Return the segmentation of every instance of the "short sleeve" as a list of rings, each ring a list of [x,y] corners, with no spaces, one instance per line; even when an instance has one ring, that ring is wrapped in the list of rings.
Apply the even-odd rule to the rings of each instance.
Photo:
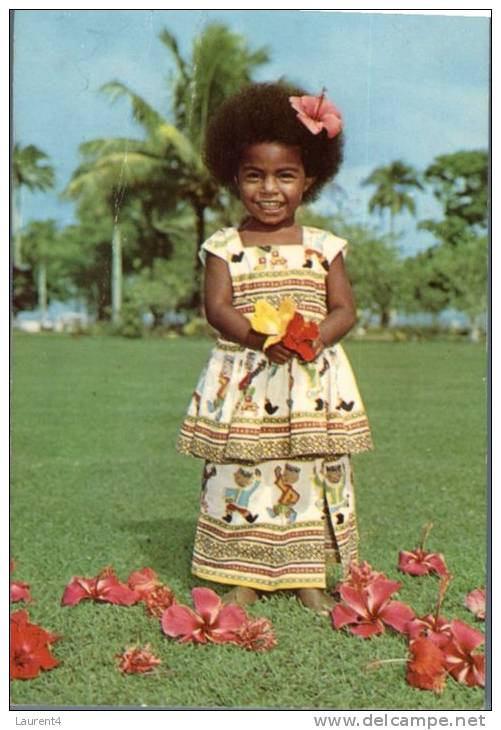
[[[330,232],[314,228],[308,228],[308,247],[323,255],[329,266],[340,252],[345,258],[347,252],[348,244],[347,240],[336,236]]]
[[[199,252],[199,258],[205,267],[207,252],[217,256],[225,261],[229,264],[233,255],[238,252],[237,250],[240,246],[240,240],[235,228],[224,228],[219,230],[215,233],[203,243]]]

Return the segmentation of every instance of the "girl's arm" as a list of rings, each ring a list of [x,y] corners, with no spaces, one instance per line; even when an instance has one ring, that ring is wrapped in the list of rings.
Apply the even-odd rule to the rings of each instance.
[[[357,321],[356,306],[351,286],[346,271],[342,254],[340,253],[335,257],[330,266],[326,281],[328,315],[320,324],[320,334],[319,353],[323,346],[331,346],[340,340],[350,331]]]
[[[234,309],[232,302],[233,297],[231,276],[226,262],[218,256],[207,253],[205,272],[205,283],[204,294],[206,318],[210,325],[216,329],[224,338],[238,343],[249,349],[261,350],[267,337],[252,330],[250,323],[246,317]],[[267,349],[266,354],[269,359],[280,364],[288,361],[293,354],[279,343]]]

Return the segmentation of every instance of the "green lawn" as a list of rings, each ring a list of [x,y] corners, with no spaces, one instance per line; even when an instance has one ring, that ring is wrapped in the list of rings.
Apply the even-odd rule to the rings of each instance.
[[[124,339],[15,334],[13,338],[11,552],[17,563],[15,578],[29,582],[34,600],[29,606],[31,620],[65,637],[53,648],[62,665],[33,680],[12,682],[13,704],[171,706],[369,709],[480,709],[484,703],[483,691],[464,687],[449,679],[443,696],[410,688],[404,679],[404,665],[389,664],[373,672],[363,668],[373,659],[406,656],[402,638],[388,634],[365,641],[331,629],[330,621],[301,609],[292,594],[277,594],[251,608],[250,614],[269,617],[277,630],[278,646],[267,654],[254,654],[229,645],[182,646],[166,639],[141,605],[128,608],[85,602],[73,608],[59,606],[64,587],[73,574],[92,576],[111,562],[123,580],[131,570],[150,565],[185,603],[195,582],[188,571],[198,500],[201,462],[175,454],[174,445],[178,427],[211,342],[191,339],[128,341]],[[462,604],[466,592],[485,583],[486,539],[486,393],[484,348],[466,343],[349,343],[347,349],[372,421],[376,450],[355,458],[362,558],[403,583],[399,598],[425,614],[434,605],[437,583],[435,577],[413,578],[397,574],[398,550],[414,548],[424,522],[435,522],[427,547],[443,553],[454,577],[442,613],[475,623]],[[129,645],[148,642],[163,662],[163,670],[152,676],[121,676],[113,656]]]

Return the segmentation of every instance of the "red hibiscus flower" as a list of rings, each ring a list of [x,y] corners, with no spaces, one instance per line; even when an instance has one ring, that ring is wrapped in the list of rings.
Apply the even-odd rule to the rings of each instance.
[[[336,592],[339,592],[341,585],[348,585],[358,589],[364,588],[365,587],[379,579],[383,579],[388,580],[387,576],[381,572],[375,571],[367,561],[364,562],[357,565],[356,563],[351,563],[347,578],[336,586]]]
[[[306,322],[301,314],[296,312],[287,327],[284,337],[282,341],[284,346],[293,351],[298,353],[303,360],[310,361],[315,358],[316,353],[312,345],[313,341],[319,337],[319,330],[317,324],[313,322]]]
[[[404,573],[415,576],[421,576],[434,572],[441,576],[445,576],[449,575],[445,562],[444,556],[441,554],[425,552],[424,545],[432,526],[432,522],[424,526],[421,541],[418,547],[413,551],[401,551],[399,554],[399,569]]]
[[[161,586],[147,594],[143,598],[148,614],[162,619],[162,616],[167,609],[175,603],[175,596],[171,589],[168,586],[162,585]]]
[[[37,677],[41,670],[49,670],[58,666],[59,662],[51,653],[50,644],[56,641],[59,637],[46,631],[42,627],[29,623],[28,611],[19,611],[11,615],[10,626],[10,678],[15,679],[29,679]]]
[[[444,653],[433,642],[426,638],[420,638],[410,642],[409,649],[412,656],[407,665],[407,682],[412,686],[422,689],[431,690],[437,693],[442,693],[446,684],[447,673],[444,663]]]
[[[29,590],[29,584],[19,581],[10,581],[10,602],[14,603],[16,602],[23,601],[28,602],[32,600]],[[14,573],[15,567],[15,561],[11,557],[10,562],[10,574]]]
[[[407,632],[411,640],[415,640],[419,638],[427,638],[439,648],[443,648],[451,640],[451,624],[446,618],[432,614],[428,614],[422,617],[417,617],[408,623]]]
[[[415,615],[410,607],[398,601],[389,600],[391,595],[398,590],[401,584],[394,581],[383,579],[379,579],[364,587],[359,589],[343,584],[340,589],[341,598],[345,603],[336,605],[332,612],[332,619],[334,628],[339,629],[347,625],[349,632],[364,638],[383,633],[385,629],[385,624],[401,633],[405,631],[407,623],[413,619]]]
[[[36,634],[39,636],[40,640],[49,644],[54,643],[60,639],[60,635],[49,632],[37,625],[33,624],[29,621],[29,616],[28,612],[25,608],[24,610],[18,610],[10,615],[10,623],[12,627],[13,623],[21,632],[28,632],[32,634]]]
[[[275,634],[271,623],[268,619],[262,618],[254,620],[248,620],[235,631],[235,643],[246,649],[253,651],[262,652],[267,651],[275,647],[277,643]]]
[[[451,625],[452,640],[443,648],[445,658],[445,665],[450,674],[460,683],[470,686],[485,686],[485,655],[479,653],[473,654],[473,651],[483,644],[485,639],[483,634],[459,620],[452,620]]]
[[[96,578],[85,578],[78,576],[73,577],[65,590],[61,601],[62,605],[74,606],[86,599],[128,606],[135,604],[138,600],[137,594],[126,585],[120,582],[111,567],[107,567],[100,572]]]
[[[325,97],[325,89],[318,97],[305,95],[299,97],[293,96],[289,97],[290,104],[297,113],[297,117],[309,130],[313,134],[319,134],[322,129],[325,129],[329,138],[335,137],[341,130],[343,125],[341,115],[338,109],[329,101]]]
[[[161,660],[156,657],[151,653],[149,644],[142,649],[135,647],[130,647],[122,654],[117,654],[115,658],[119,659],[118,669],[123,673],[134,674],[151,672],[156,667],[161,664]]]
[[[475,616],[478,620],[485,620],[485,606],[486,598],[485,589],[481,588],[478,588],[471,591],[465,598],[465,605]]]
[[[420,637],[426,637],[439,648],[443,648],[451,639],[451,625],[449,621],[440,615],[440,610],[449,584],[452,578],[449,574],[440,579],[437,603],[434,614],[428,614],[422,617],[413,619],[408,625],[407,630],[410,639],[416,639]]]
[[[160,586],[162,585],[156,572],[148,567],[138,571],[132,572],[129,576],[127,583],[129,588],[135,592],[140,600]]]
[[[235,640],[235,632],[246,622],[247,618],[245,611],[240,607],[233,604],[223,605],[220,599],[212,590],[205,588],[193,588],[192,595],[195,611],[184,605],[174,604],[165,611],[161,621],[162,629],[167,636],[178,638],[180,643],[205,643],[209,642],[222,643]]]
[[[17,602],[22,601],[28,602],[32,600],[29,589],[29,584],[24,582],[16,581],[10,581],[10,601],[13,603]]]

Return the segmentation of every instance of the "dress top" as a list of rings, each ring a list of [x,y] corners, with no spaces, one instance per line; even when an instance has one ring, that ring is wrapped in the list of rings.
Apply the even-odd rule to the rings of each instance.
[[[339,343],[325,349],[314,362],[305,362],[297,357],[282,365],[270,363],[266,355],[219,337],[192,396],[178,441],[178,450],[217,463],[245,462],[253,463],[282,458],[305,459],[371,450],[372,441],[368,420],[349,361]],[[291,298],[305,319],[320,323],[328,313],[326,279],[330,264],[339,253],[345,255],[348,242],[326,231],[304,226],[302,244],[244,246],[236,228],[222,228],[203,244],[200,255],[204,264],[208,251],[226,261],[232,280],[234,308],[248,318],[252,317],[257,299],[264,299],[277,309],[284,298]]]

